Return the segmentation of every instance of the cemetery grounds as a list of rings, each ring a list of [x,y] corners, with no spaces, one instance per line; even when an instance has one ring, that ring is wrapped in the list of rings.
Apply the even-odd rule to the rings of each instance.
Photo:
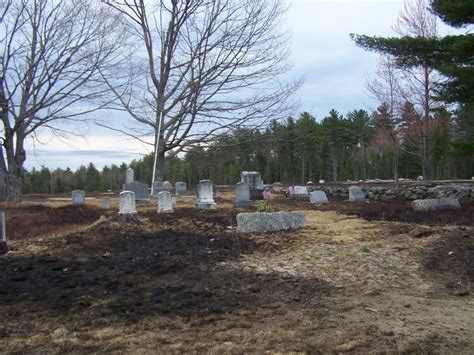
[[[280,195],[271,195],[271,205],[279,211],[304,210],[307,221],[306,229],[276,233],[242,234],[235,231],[235,215],[242,210],[232,208],[233,193],[224,191],[217,210],[195,210],[190,199],[178,199],[174,214],[156,214],[156,205],[138,205],[140,224],[126,223],[117,218],[118,198],[113,196],[110,211],[100,210],[101,196],[87,197],[86,206],[71,206],[69,196],[27,196],[20,205],[1,204],[0,208],[6,212],[10,254],[0,256],[0,352],[9,353],[39,352],[56,353],[123,352],[204,353],[327,353],[335,352],[473,353],[474,349],[474,223],[474,204],[466,204],[461,211],[413,213],[408,202],[351,203],[332,199],[329,205],[310,205],[307,201],[286,199]]]

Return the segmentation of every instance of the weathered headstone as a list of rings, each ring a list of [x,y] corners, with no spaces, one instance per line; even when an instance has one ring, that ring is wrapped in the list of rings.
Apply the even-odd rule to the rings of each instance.
[[[128,168],[126,171],[125,182],[125,184],[129,184],[133,182],[134,180],[134,170],[132,168]]]
[[[172,183],[168,181],[164,181],[163,184],[164,188],[168,191],[171,192],[174,188],[173,184]]]
[[[349,201],[352,202],[365,202],[366,200],[365,194],[359,186],[350,186],[348,190],[349,190]]]
[[[253,171],[242,171],[241,174],[241,182],[245,182],[249,185],[250,189],[250,196],[251,200],[256,200],[263,199],[263,194],[264,186],[263,181],[259,172]]]
[[[148,202],[149,200],[148,189],[148,185],[139,181],[134,181],[128,184],[124,184],[124,191],[133,191],[135,195],[135,200],[141,202]]]
[[[0,234],[1,232],[0,239],[0,254],[6,254],[9,250],[7,245],[6,226],[5,213],[2,211],[0,211]]]
[[[198,185],[198,199],[196,202],[195,207],[201,209],[214,209],[216,208],[216,204],[213,199],[213,183],[209,180],[201,180],[199,184]]]
[[[119,198],[119,214],[134,214],[138,211],[136,211],[135,198],[135,193],[132,191],[124,191],[120,193]]]
[[[293,192],[293,196],[296,197],[307,197],[309,196],[308,189],[304,186],[295,186]]]
[[[84,204],[85,202],[85,191],[81,190],[73,190],[71,193],[72,203],[73,205],[77,205]]]
[[[235,199],[233,203],[234,207],[249,207],[253,205],[253,203],[250,199],[250,187],[247,183],[243,182],[240,182],[235,185]]]
[[[320,204],[327,203],[329,202],[327,196],[325,192],[320,190],[318,190],[310,193],[310,203],[315,204]]]
[[[319,180],[319,184],[324,184],[325,182],[325,180],[321,180],[323,179]]]
[[[175,192],[177,196],[185,196],[187,193],[187,186],[186,182],[176,182],[175,185]]]
[[[107,196],[102,198],[102,207],[100,207],[104,210],[108,210],[110,207],[110,197]]]
[[[460,210],[461,206],[457,198],[439,198],[437,199],[421,199],[412,201],[412,206],[413,210],[418,212],[423,211],[449,210]]]
[[[161,191],[163,192],[158,193],[158,207],[157,212],[160,213],[168,213],[173,212],[173,208],[172,197],[171,193],[167,191]]]
[[[151,193],[153,198],[157,198],[158,197],[158,193],[163,192],[161,191],[166,191],[166,189],[163,182],[159,181],[154,181],[152,185],[152,189]]]

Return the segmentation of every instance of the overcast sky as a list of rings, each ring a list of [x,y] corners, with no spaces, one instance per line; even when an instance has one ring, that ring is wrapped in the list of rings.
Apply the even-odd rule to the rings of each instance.
[[[354,45],[349,36],[350,33],[374,35],[394,35],[391,28],[403,6],[403,0],[291,0],[286,25],[292,32],[292,59],[294,66],[290,75],[296,78],[304,76],[305,81],[298,94],[300,105],[294,117],[305,110],[320,120],[333,108],[343,114],[355,109],[365,109],[369,111],[376,107],[376,103],[370,97],[365,88],[365,80],[374,73],[377,55],[366,52]],[[149,152],[151,148],[125,137],[93,127],[71,127],[88,138],[74,138],[64,141],[41,134],[40,139],[48,144],[42,145],[28,143],[27,152],[26,169],[45,165],[49,168],[68,167],[75,169],[92,161],[98,168],[114,163],[129,162]]]

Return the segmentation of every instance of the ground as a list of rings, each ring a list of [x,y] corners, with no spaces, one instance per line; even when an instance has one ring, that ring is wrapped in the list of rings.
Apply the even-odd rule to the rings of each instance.
[[[85,206],[70,206],[68,199],[29,196],[19,205],[1,204],[0,208],[6,211],[10,253],[0,257],[0,351],[16,353],[33,352],[64,353],[110,352],[283,353],[395,352],[412,353],[474,353],[474,292],[470,286],[474,281],[474,204],[463,205],[463,210],[414,214],[407,202],[376,202],[351,204],[342,200],[332,200],[329,205],[315,206],[305,201],[286,199],[279,195],[272,196],[271,204],[278,210],[304,210],[309,226],[297,231],[255,234],[238,234],[235,229],[235,215],[240,211],[231,207],[232,194],[224,193],[216,211],[194,210],[190,199],[179,199],[174,214],[156,214],[156,206],[138,206],[140,223],[126,223],[116,216],[117,200],[112,197],[112,211],[100,211],[100,197],[88,199]]]

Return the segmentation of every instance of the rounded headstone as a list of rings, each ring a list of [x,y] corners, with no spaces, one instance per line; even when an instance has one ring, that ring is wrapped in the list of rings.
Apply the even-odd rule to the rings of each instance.
[[[135,199],[135,193],[132,191],[124,191],[120,193],[119,198],[119,214],[133,214],[137,212],[136,210]]]

